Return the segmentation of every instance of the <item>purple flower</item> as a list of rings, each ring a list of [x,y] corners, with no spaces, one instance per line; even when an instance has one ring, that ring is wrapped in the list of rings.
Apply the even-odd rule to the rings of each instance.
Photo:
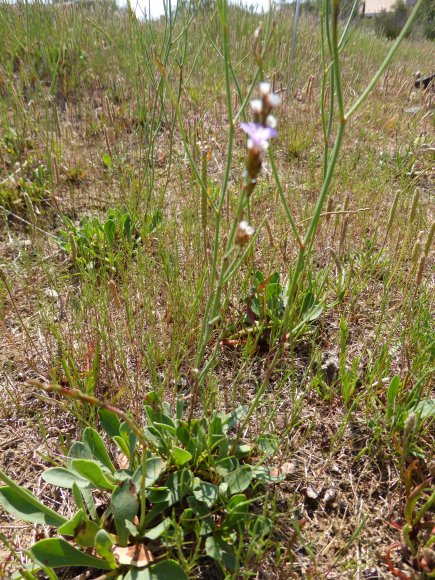
[[[269,140],[273,137],[278,136],[278,131],[274,128],[270,127],[266,127],[258,123],[251,122],[247,123],[241,123],[240,126],[242,129],[247,134],[249,138],[248,143],[248,148],[259,148],[263,150],[267,150],[269,144]]]

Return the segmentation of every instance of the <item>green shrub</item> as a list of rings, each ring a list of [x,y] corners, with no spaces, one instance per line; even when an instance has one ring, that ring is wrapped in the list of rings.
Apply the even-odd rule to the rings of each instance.
[[[378,33],[382,34],[388,38],[393,40],[399,35],[407,20],[410,12],[410,9],[404,1],[405,0],[397,0],[392,11],[383,11],[375,20],[375,27]],[[407,36],[412,32],[409,29]]]

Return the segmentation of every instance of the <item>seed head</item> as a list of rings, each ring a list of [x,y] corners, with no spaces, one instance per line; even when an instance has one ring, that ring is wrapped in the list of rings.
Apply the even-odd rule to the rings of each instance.
[[[426,256],[423,254],[420,259],[418,267],[417,275],[416,276],[416,287],[418,288],[420,285],[422,281],[425,266],[426,262]]]
[[[404,429],[405,435],[407,435],[413,431],[415,429],[416,425],[416,414],[412,412],[408,416],[405,422]]]
[[[428,256],[432,243],[435,233],[435,221],[434,221],[431,226],[424,248],[424,253],[426,257]]]

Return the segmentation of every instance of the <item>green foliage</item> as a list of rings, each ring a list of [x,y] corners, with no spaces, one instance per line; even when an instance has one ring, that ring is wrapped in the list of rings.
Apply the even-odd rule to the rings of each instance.
[[[391,11],[383,11],[375,20],[375,25],[377,32],[384,35],[389,39],[393,39],[397,38],[406,22],[410,12],[410,9],[407,5],[404,0],[397,0],[393,10]],[[411,29],[407,35],[408,37],[411,32]]]
[[[77,227],[66,215],[64,219],[67,229],[59,232],[58,243],[65,252],[69,253],[75,266],[84,270],[106,270],[110,272],[119,272],[125,265],[125,257],[132,254],[143,242],[149,234],[159,226],[163,218],[161,210],[156,210],[143,224],[128,211],[122,208],[115,208],[108,211],[103,221],[96,217],[83,216]]]
[[[0,141],[0,148],[8,173],[6,179],[0,179],[0,205],[15,213],[22,213],[26,210],[25,193],[29,196],[30,200],[40,206],[44,204],[48,197],[47,185],[49,177],[48,169],[33,153],[29,151],[32,147],[32,142],[23,134],[9,126]]]
[[[433,532],[433,520],[430,516],[435,502],[435,490],[432,477],[416,483],[412,480],[418,471],[418,463],[416,459],[406,470],[404,476],[405,495],[404,512],[404,518],[405,522],[401,530],[402,545],[396,543],[387,550],[387,561],[391,570],[393,571],[390,555],[392,549],[399,545],[407,561],[420,573],[422,578],[430,578],[434,577],[432,553],[435,547],[435,536]],[[396,577],[405,577],[399,568],[394,568]]]
[[[248,295],[244,298],[245,308],[245,313],[242,323],[245,329],[232,335],[232,338],[238,337],[253,336],[258,343],[264,342],[270,346],[270,338],[273,331],[279,331],[282,323],[287,301],[288,285],[283,286],[280,281],[280,275],[276,272],[267,277],[260,271],[255,271],[253,285]],[[322,314],[324,307],[317,296],[320,288],[314,283],[307,286],[306,290],[300,293],[295,309],[294,336],[299,337],[307,332],[312,328],[312,324]]]
[[[374,21],[375,28],[379,33],[384,35],[390,39],[395,39],[399,34],[411,12],[412,6],[403,0],[397,0],[392,10],[388,11],[383,11]],[[424,0],[420,9],[419,15],[413,27],[406,36],[411,34],[416,37],[424,37],[432,41],[435,37],[435,5],[432,0]]]
[[[210,418],[183,420],[183,401],[179,398],[175,411],[166,402],[162,403],[153,392],[144,407],[146,420],[140,440],[147,443],[144,449],[126,422],[121,422],[114,412],[100,408],[100,423],[110,444],[105,444],[100,434],[90,427],[86,428],[80,441],[73,443],[64,466],[50,468],[42,474],[46,482],[71,491],[78,509],[69,520],[46,507],[32,494],[16,484],[0,471],[0,477],[7,485],[0,489],[0,502],[4,509],[16,517],[32,523],[43,523],[56,527],[62,537],[39,540],[29,550],[36,565],[48,567],[54,575],[54,569],[81,566],[103,570],[117,570],[121,578],[146,578],[187,577],[182,565],[187,563],[170,560],[149,564],[169,553],[176,558],[180,542],[196,545],[195,554],[203,553],[215,559],[224,570],[232,571],[247,549],[239,546],[269,536],[273,522],[267,517],[252,513],[251,506],[262,490],[257,485],[281,481],[283,477],[275,476],[267,466],[246,462],[254,455],[261,464],[278,449],[277,439],[271,435],[262,435],[255,446],[235,445],[228,432],[244,418],[247,409],[241,407],[228,414],[213,413]],[[132,559],[131,566],[116,560],[117,548],[146,546],[153,556],[145,565]],[[106,503],[100,506],[100,516],[96,513],[94,495],[95,491],[110,492]],[[116,469],[113,451],[118,448],[118,459],[128,452],[127,463]],[[87,554],[87,548],[95,548],[98,557]],[[195,566],[196,559],[188,566]]]

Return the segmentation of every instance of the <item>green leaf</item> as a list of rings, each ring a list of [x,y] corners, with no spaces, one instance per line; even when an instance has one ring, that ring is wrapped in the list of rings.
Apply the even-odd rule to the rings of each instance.
[[[166,462],[159,457],[148,457],[146,463],[146,468],[145,487],[148,488],[153,485],[158,479],[166,467]],[[139,490],[140,487],[140,482],[142,470],[142,466],[139,466],[135,472],[132,478],[133,482]]]
[[[250,517],[248,524],[248,531],[251,537],[255,539],[263,538],[267,536],[271,533],[272,529],[272,523],[270,519],[262,515],[254,515]]]
[[[262,453],[268,456],[273,455],[277,452],[279,445],[278,439],[275,435],[271,434],[265,434],[258,437],[257,442],[258,447]]]
[[[117,568],[117,564],[114,556],[112,552],[113,543],[111,538],[109,534],[104,530],[102,529],[98,531],[95,537],[95,544],[96,550],[99,555],[106,560],[109,566],[113,569]]]
[[[187,451],[186,450],[179,447],[173,447],[170,458],[175,465],[180,466],[181,466],[188,462],[192,459],[192,454]]]
[[[218,486],[212,484],[207,482],[202,481],[194,488],[193,493],[194,497],[199,501],[204,502],[207,506],[211,507],[215,502],[218,498],[219,494],[219,490]]]
[[[246,490],[249,486],[253,477],[253,468],[249,465],[243,465],[242,467],[236,470],[225,477],[224,480],[228,485],[230,494],[240,493]]]
[[[151,528],[144,533],[144,537],[145,537],[151,540],[155,540],[159,538],[165,531],[171,527],[172,523],[170,519],[171,518],[165,518],[163,521],[156,526],[152,528]]]
[[[162,223],[163,219],[163,213],[162,209],[158,208],[152,215],[151,218],[148,223],[146,229],[147,233],[151,233]]]
[[[121,423],[118,417],[114,412],[104,409],[99,409],[98,414],[99,412],[100,422],[102,427],[109,437],[120,436],[120,427]]]
[[[387,393],[387,419],[390,420],[393,414],[396,402],[396,398],[400,388],[400,377],[396,375],[393,378],[388,388]]]
[[[153,426],[148,426],[145,430],[145,435],[148,441],[164,455],[170,455],[170,449],[166,441],[164,436],[161,431]]]
[[[85,479],[65,468],[50,468],[42,474],[42,478],[48,483],[63,488],[72,489],[74,482],[81,488],[90,488],[91,486],[88,480]]]
[[[78,488],[78,486],[74,485],[73,490],[74,497],[77,498],[76,501],[77,505],[79,505],[78,498],[79,492],[83,499],[89,513],[94,521],[98,523],[100,522],[100,520],[96,507],[95,501],[93,496],[92,491],[87,488]]]
[[[86,516],[85,512],[81,508],[72,518],[58,529],[59,534],[73,537],[76,543],[83,547],[93,547],[94,545],[95,537],[99,530],[99,526],[94,522],[90,521]]]
[[[73,537],[75,533],[75,530],[79,524],[80,524],[87,518],[83,509],[79,509],[72,518],[63,524],[58,529],[58,533],[62,535],[72,536]]]
[[[245,443],[238,443],[235,452],[237,456],[245,456],[250,454],[253,450],[253,446],[249,444]]]
[[[308,322],[312,322],[319,318],[323,311],[323,307],[319,304],[318,304],[314,306],[303,316],[302,320],[308,323]]]
[[[134,538],[138,537],[139,533],[139,531],[137,527],[130,521],[126,519],[125,518],[124,523],[129,533],[129,535],[133,537]]]
[[[228,513],[223,522],[222,525],[223,528],[231,529],[238,523],[242,521],[247,518],[250,502],[243,493],[238,495],[232,496],[227,505],[227,509]]]
[[[242,421],[247,415],[249,407],[248,405],[244,405],[239,407],[227,415],[223,419],[223,426],[225,432],[230,429]]]
[[[97,489],[106,489],[111,490],[115,489],[115,485],[109,481],[98,464],[94,460],[82,459],[74,459],[71,463],[72,468],[84,478],[91,482]]]
[[[83,443],[79,441],[74,442],[69,450],[67,460],[67,467],[70,469],[72,466],[72,461],[76,459],[85,459],[92,460],[93,456],[91,451],[88,446]]]
[[[21,487],[8,477],[0,469],[0,479],[9,485],[0,487],[0,503],[6,511],[15,517],[24,521],[32,523],[38,523],[58,527],[67,521],[67,519],[49,508],[43,504],[29,491]]]
[[[130,451],[129,447],[127,443],[123,437],[119,435],[115,436],[112,437],[122,452],[129,460],[131,459],[130,455]]]
[[[106,167],[110,168],[108,169],[112,168],[113,165],[111,156],[108,153],[104,153],[102,157],[102,161]]]
[[[106,239],[106,240],[111,250],[113,250],[115,238],[116,228],[115,222],[111,219],[108,219],[104,224],[104,231]]]
[[[158,409],[155,409],[147,405],[144,408],[150,425],[158,424],[162,424],[167,425],[176,430],[176,426],[173,420],[169,416]]]
[[[131,460],[133,457],[135,449],[137,438],[136,436],[130,427],[127,422],[123,422],[120,427],[120,432],[121,436],[125,439],[129,447],[129,451],[127,455]]]
[[[48,579],[49,580],[58,580],[58,576],[57,576],[52,568],[31,562],[20,569],[16,572],[11,575],[11,580],[23,580],[23,578],[26,580],[36,580],[40,578],[40,572],[44,572]]]
[[[147,567],[143,569],[137,569],[131,568],[124,577],[124,580],[188,580],[188,576],[180,564],[173,560],[169,559]]]
[[[150,490],[148,498],[151,503],[154,503],[157,499],[158,503],[153,508],[147,512],[145,519],[145,526],[149,525],[157,515],[178,502],[189,492],[191,491],[193,484],[193,475],[191,471],[187,469],[183,469],[171,474],[170,474],[167,480],[167,489],[164,493],[164,497],[161,497],[161,491],[157,490],[157,498],[154,497],[155,495],[155,490]]]
[[[30,552],[35,559],[42,564],[54,568],[59,568],[69,566],[80,566],[90,568],[95,568],[103,570],[110,570],[111,568],[107,562],[84,553],[70,545],[68,542],[62,539],[52,539],[51,538],[41,540],[32,546]]]
[[[82,521],[82,522],[75,531],[74,537],[74,541],[79,545],[83,547],[94,547],[95,543],[95,538],[100,528],[95,522],[86,519]]]
[[[112,494],[111,503],[120,546],[126,546],[129,538],[129,531],[125,521],[127,520],[132,523],[139,509],[139,501],[136,487],[132,481],[125,480],[120,483]]]
[[[177,420],[181,420],[183,415],[184,409],[184,398],[182,395],[178,395],[176,403],[176,416]]]
[[[209,536],[206,540],[205,546],[206,552],[208,556],[222,563],[231,570],[233,570],[235,565],[235,558],[231,551],[231,547],[227,544],[220,538],[213,536]]]
[[[97,459],[114,474],[115,468],[109,456],[107,451],[103,440],[97,431],[90,427],[88,427],[84,430],[83,437],[83,442],[88,446],[92,453],[95,458]]]
[[[222,476],[225,476],[234,471],[239,467],[239,463],[237,458],[233,456],[230,456],[216,462],[215,468],[217,473]]]
[[[426,399],[421,401],[414,407],[413,412],[418,415],[420,419],[425,419],[429,417],[435,417],[435,399]]]

